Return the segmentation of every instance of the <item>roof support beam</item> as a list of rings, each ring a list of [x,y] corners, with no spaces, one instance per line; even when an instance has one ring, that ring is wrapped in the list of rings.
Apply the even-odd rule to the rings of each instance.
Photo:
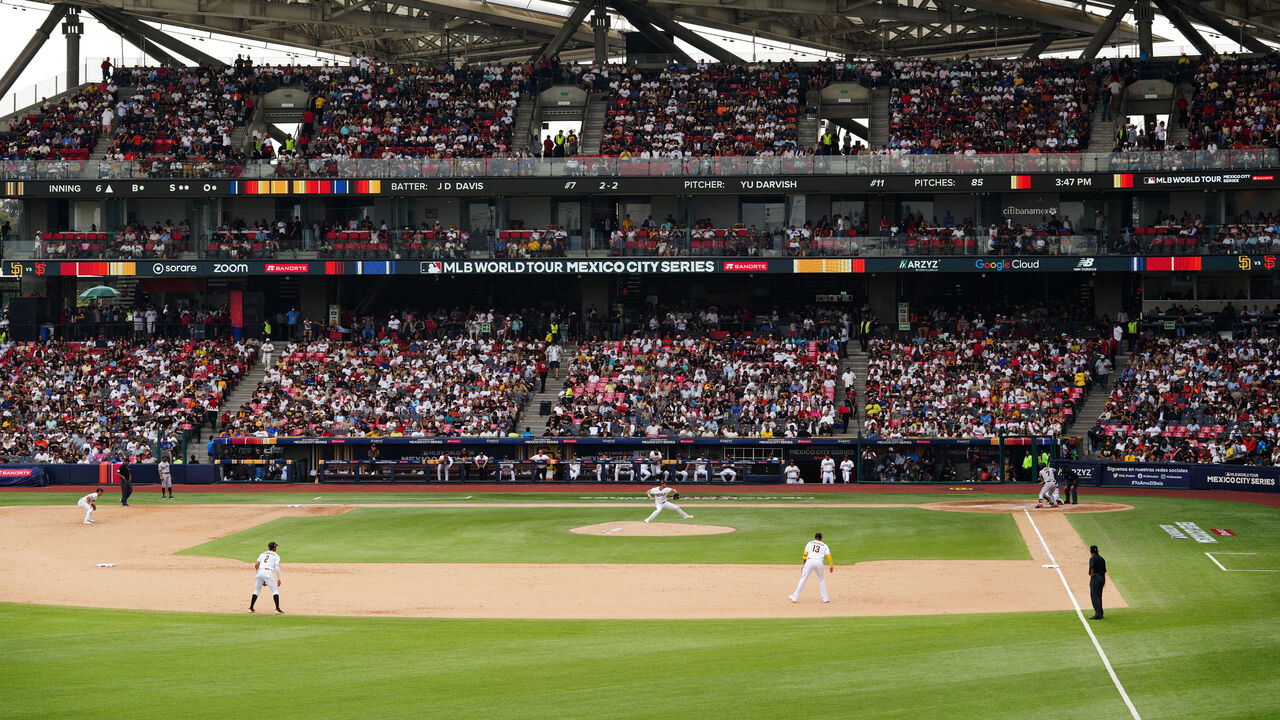
[[[1196,2],[1187,2],[1183,0],[1176,0],[1176,5],[1189,16],[1201,22],[1227,38],[1237,42],[1252,52],[1259,53],[1267,53],[1272,51],[1271,47],[1256,38],[1252,33],[1245,30],[1243,25],[1239,26],[1232,25],[1211,10],[1203,8]]]
[[[611,4],[650,41],[661,48],[670,56],[687,63],[694,63],[694,59],[682,50],[656,26],[648,12],[626,0],[612,0]]]
[[[88,8],[89,12],[105,26],[114,33],[136,46],[145,54],[151,57],[162,65],[173,67],[182,67],[185,63],[169,53],[153,40],[149,41],[148,37],[135,27],[131,27],[119,22],[117,18],[108,13],[102,13],[100,9]]]
[[[1193,44],[1201,55],[1211,55],[1216,52],[1215,48],[1195,29],[1179,9],[1166,0],[1153,0],[1162,12],[1184,36],[1187,40]],[[1143,25],[1140,19],[1139,24],[1140,31]],[[1150,27],[1149,19],[1145,26]]]
[[[1041,33],[1037,39],[1023,53],[1022,57],[1029,59],[1037,59],[1058,37],[1057,33],[1045,31]]]
[[[742,58],[723,47],[707,39],[703,36],[683,26],[668,13],[649,6],[646,10],[653,19],[655,25],[661,29],[669,31],[676,37],[721,62],[730,63],[742,62]]]
[[[219,68],[225,67],[226,63],[171,36],[163,31],[122,13],[104,8],[91,9],[90,13],[102,20],[105,16],[137,36],[144,37],[176,54],[180,55],[203,66]]]
[[[553,38],[528,59],[529,64],[535,62],[542,56],[551,57],[557,55],[563,48],[572,35],[578,30],[586,16],[595,6],[595,0],[578,0],[578,5],[566,20]]]
[[[1133,4],[1133,0],[1117,0],[1112,11],[1093,35],[1089,43],[1079,56],[1081,60],[1091,60],[1096,58],[1099,52],[1113,33],[1121,20]]]
[[[7,93],[38,52],[49,38],[52,31],[66,14],[67,8],[66,4],[56,4],[9,68],[0,79],[0,96]]]

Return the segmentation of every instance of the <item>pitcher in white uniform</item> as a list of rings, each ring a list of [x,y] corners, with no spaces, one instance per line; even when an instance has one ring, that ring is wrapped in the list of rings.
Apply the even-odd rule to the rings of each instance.
[[[254,608],[261,588],[265,585],[271,591],[275,605],[277,613],[284,614],[280,606],[278,588],[283,583],[280,574],[280,558],[276,552],[277,542],[268,542],[268,550],[260,554],[255,564],[255,581],[249,611],[252,613],[256,612]]]
[[[822,540],[822,533],[818,532],[814,535],[814,540],[807,543],[803,553],[803,566],[802,575],[795,591],[789,598],[793,603],[797,602],[810,574],[817,573],[820,583],[820,594],[824,603],[829,602],[829,598],[823,568],[824,561],[829,567],[829,572],[834,573],[834,565],[829,547]]]
[[[102,488],[98,488],[93,492],[79,499],[77,506],[86,511],[84,520],[84,524],[89,525],[93,524],[92,518],[92,514],[96,508],[96,501],[104,492]]]
[[[673,510],[679,513],[684,519],[693,518],[678,506],[670,502],[668,498],[671,494],[676,492],[674,488],[668,487],[664,479],[659,485],[649,489],[647,492],[648,497],[655,502],[655,511],[643,522],[648,523],[656,517],[662,510],[667,509]]]
[[[820,464],[821,474],[821,480],[822,484],[835,484],[835,460],[829,456],[825,456]]]

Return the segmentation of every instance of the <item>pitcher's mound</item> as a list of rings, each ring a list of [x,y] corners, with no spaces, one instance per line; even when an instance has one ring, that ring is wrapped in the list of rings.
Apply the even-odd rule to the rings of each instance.
[[[569,531],[578,534],[617,536],[663,537],[723,534],[734,532],[735,528],[723,526],[693,524],[679,521],[669,522],[618,521],[574,528]]]
[[[986,500],[964,501],[949,501],[925,504],[924,507],[940,510],[985,513],[1001,513],[1018,512],[1025,509],[1046,513],[1075,513],[1124,511],[1134,509],[1130,505],[1107,502],[1087,502],[1083,501],[1076,505],[1062,505],[1056,508],[1047,507],[1036,509],[1034,499],[1027,501]]]

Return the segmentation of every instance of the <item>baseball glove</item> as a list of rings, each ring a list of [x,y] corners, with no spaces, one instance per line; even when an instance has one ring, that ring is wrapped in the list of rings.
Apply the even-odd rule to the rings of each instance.
[[[672,497],[672,499],[679,499],[681,495],[677,492],[673,492]]]

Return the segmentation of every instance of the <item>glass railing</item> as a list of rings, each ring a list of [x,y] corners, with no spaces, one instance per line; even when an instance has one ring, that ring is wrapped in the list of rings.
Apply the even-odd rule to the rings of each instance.
[[[147,161],[44,161],[18,160],[0,161],[0,174],[6,179],[86,179],[205,178],[233,179],[338,178],[627,177],[667,177],[992,174],[1212,171],[1273,169],[1280,166],[1280,151],[1271,148],[1245,150],[1100,153],[941,155],[873,154],[849,156],[648,158],[591,157],[545,158],[472,158],[286,159],[231,164],[195,159],[170,159]]]

